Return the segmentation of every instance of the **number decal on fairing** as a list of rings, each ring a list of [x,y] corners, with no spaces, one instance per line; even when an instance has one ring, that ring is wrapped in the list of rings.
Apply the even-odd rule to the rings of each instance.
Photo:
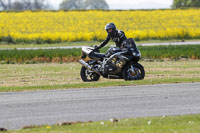
[[[117,60],[116,58],[113,58],[112,63],[115,64]]]
[[[123,62],[119,61],[120,62],[116,63],[116,66],[122,68],[123,66]]]

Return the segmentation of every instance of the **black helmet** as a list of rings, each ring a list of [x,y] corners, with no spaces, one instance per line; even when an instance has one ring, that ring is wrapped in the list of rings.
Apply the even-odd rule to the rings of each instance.
[[[105,26],[105,30],[109,33],[108,34],[113,35],[114,35],[115,31],[116,31],[116,27],[114,23],[109,23]],[[109,29],[113,29],[112,30],[110,33],[109,30]]]

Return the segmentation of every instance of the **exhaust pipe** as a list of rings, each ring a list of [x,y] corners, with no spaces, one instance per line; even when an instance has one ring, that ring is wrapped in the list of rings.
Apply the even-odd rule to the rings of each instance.
[[[101,75],[98,71],[94,70],[89,64],[82,60],[79,60],[79,63],[85,67],[85,68],[90,70],[100,75]]]

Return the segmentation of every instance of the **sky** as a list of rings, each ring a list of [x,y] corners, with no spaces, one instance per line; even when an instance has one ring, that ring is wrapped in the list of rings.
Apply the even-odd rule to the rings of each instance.
[[[170,8],[171,4],[172,6],[173,0],[106,0],[109,5],[110,9],[157,9]],[[54,9],[58,9],[59,5],[63,0],[48,0],[51,4]]]

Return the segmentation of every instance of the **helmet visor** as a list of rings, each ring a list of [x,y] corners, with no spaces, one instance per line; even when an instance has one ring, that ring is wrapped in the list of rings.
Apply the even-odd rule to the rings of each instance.
[[[113,29],[108,29],[108,31],[107,29],[108,33],[112,33]]]

